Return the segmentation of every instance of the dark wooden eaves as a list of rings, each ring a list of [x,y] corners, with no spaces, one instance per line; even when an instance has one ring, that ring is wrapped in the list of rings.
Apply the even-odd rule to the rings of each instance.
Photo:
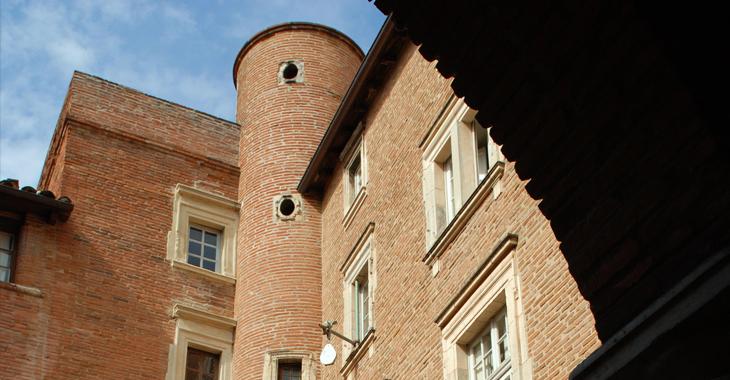
[[[370,50],[361,65],[309,164],[297,188],[299,193],[321,192],[334,172],[336,166],[339,161],[339,157],[372,103],[379,93],[392,70],[402,48],[408,41],[403,32],[397,31],[394,23],[389,17],[385,22]]]
[[[61,201],[42,195],[6,186],[0,186],[0,210],[23,214],[31,213],[44,217],[47,223],[53,225],[58,221],[65,222],[69,219],[70,215],[74,208],[72,203]]]

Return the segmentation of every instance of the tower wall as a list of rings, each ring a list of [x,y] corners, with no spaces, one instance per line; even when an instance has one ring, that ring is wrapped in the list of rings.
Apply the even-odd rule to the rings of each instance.
[[[238,240],[235,316],[238,321],[234,346],[234,379],[258,379],[271,367],[264,368],[266,353],[283,350],[308,351],[316,356],[321,347],[321,331],[317,325],[321,320],[321,201],[314,197],[301,198],[296,192],[296,187],[356,72],[363,57],[362,51],[348,38],[334,29],[309,23],[286,23],[269,28],[259,33],[246,43],[237,57],[234,69],[234,78],[237,88],[237,121],[241,126],[239,200],[242,204]],[[292,215],[282,218],[276,207],[282,196],[290,196],[297,208]],[[282,70],[290,63],[296,66],[296,72]]]

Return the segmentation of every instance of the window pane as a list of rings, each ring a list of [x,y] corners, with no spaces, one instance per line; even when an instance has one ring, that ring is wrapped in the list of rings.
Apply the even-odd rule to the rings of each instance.
[[[216,251],[217,251],[215,247],[205,246],[204,247],[204,257],[209,259],[216,260]]]
[[[216,361],[214,357],[205,357],[203,361],[203,371],[211,374],[215,373],[216,363]]]
[[[472,357],[474,358],[475,362],[481,361],[481,344],[477,343],[472,349]]]
[[[492,346],[491,335],[491,328],[488,328],[486,334],[482,337],[482,341],[484,345],[484,351],[486,351],[491,350]]]
[[[194,254],[198,256],[200,256],[201,252],[201,244],[193,241],[190,241],[189,244],[188,252]]]
[[[202,380],[214,380],[214,375],[205,374],[202,376]]]
[[[185,380],[201,380],[200,373],[193,370],[189,370],[189,368],[186,372]]]
[[[190,227],[190,231],[189,235],[190,239],[197,241],[202,241],[202,235],[203,231],[199,229],[192,227]]]
[[[481,182],[486,176],[488,170],[487,163],[487,156],[486,147],[478,149],[477,161],[478,181]]]
[[[478,182],[480,182],[485,178],[488,171],[489,164],[488,157],[488,144],[489,138],[487,129],[482,127],[475,119],[472,123],[472,127],[474,132],[476,151],[477,153],[476,158],[476,162],[478,178]]]
[[[499,362],[501,363],[510,358],[509,348],[509,344],[507,319],[507,315],[508,314],[504,313],[499,316],[496,322],[498,336]]]
[[[505,336],[499,343],[500,363],[505,361],[505,360],[509,359],[510,356],[509,352],[508,341]]]
[[[10,273],[9,269],[0,268],[0,281],[5,282],[9,282]]]
[[[360,309],[359,322],[361,326],[361,337],[364,337],[367,333],[369,329],[369,302],[368,281],[366,277],[359,285],[359,289]]]
[[[187,361],[187,368],[198,370],[200,369],[201,354],[197,353],[198,352],[188,350]]]
[[[0,249],[6,250],[8,251],[12,250],[13,238],[13,236],[9,234],[1,233],[0,234]]]
[[[206,260],[203,260],[203,268],[206,269],[216,272],[216,267],[215,262]]]
[[[11,266],[10,265],[11,258],[10,254],[4,253],[5,252],[0,252],[0,266],[3,267],[7,268]]]
[[[492,350],[490,350],[485,353],[484,362],[485,360],[486,372],[487,375],[491,375],[494,369],[494,365],[493,358]]]
[[[443,164],[444,178],[445,194],[446,200],[447,216],[450,221],[453,217],[455,212],[455,196],[453,174],[453,170],[452,159],[450,156]]]
[[[205,243],[208,244],[215,246],[217,246],[217,234],[206,231],[205,234]]]
[[[358,166],[354,174],[354,180],[355,190],[357,193],[362,186],[362,177],[361,168],[362,167]]]
[[[484,378],[484,372],[481,363],[479,363],[475,369],[474,372],[474,378],[477,380],[483,380]]]
[[[507,332],[506,317],[506,313],[497,318],[497,324],[498,338],[502,338]]]
[[[188,255],[188,264],[194,265],[195,266],[200,267],[200,258],[196,256],[190,255]]]

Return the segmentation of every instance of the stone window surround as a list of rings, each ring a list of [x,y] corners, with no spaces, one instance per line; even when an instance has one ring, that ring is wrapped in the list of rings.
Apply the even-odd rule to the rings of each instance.
[[[172,311],[172,317],[176,319],[176,328],[174,344],[170,345],[167,380],[185,380],[185,367],[187,358],[188,346],[193,348],[220,355],[218,380],[232,380],[232,352],[234,333],[236,323],[234,319],[218,315],[183,305],[175,304]]]
[[[301,380],[316,380],[316,361],[313,353],[305,350],[273,350],[265,353],[264,359],[263,380],[278,380],[278,363],[295,362],[301,362]]]
[[[428,252],[424,260],[434,271],[434,275],[438,272],[437,259],[449,243],[455,238],[472,215],[490,192],[495,200],[501,193],[501,180],[504,170],[504,159],[498,147],[490,138],[488,143],[489,153],[488,158],[489,169],[486,177],[478,184],[476,161],[477,152],[475,151],[473,125],[477,111],[470,108],[459,98],[452,96],[447,102],[442,111],[420,144],[423,151],[423,188],[427,222],[426,236]],[[445,213],[445,191],[443,181],[443,169],[438,165],[450,156],[453,160],[454,194],[456,206],[455,214],[451,220],[442,220],[447,216],[439,214]]]
[[[511,354],[512,380],[530,380],[532,376],[532,364],[528,357],[526,344],[520,341],[526,336],[523,313],[520,298],[519,282],[516,275],[514,266],[517,235],[507,234],[497,245],[442,311],[435,320],[442,333],[442,343],[444,366],[444,380],[470,379],[469,358],[469,345],[489,321],[506,306],[508,318],[509,343]]]
[[[230,284],[235,284],[236,250],[236,242],[240,204],[234,201],[212,193],[184,185],[178,184],[175,189],[175,193],[173,205],[173,219],[172,230],[168,235],[167,258],[174,268],[189,271],[208,278]],[[187,264],[187,244],[190,223],[196,224],[211,228],[222,232],[220,252],[220,273],[197,267]]]
[[[344,307],[343,330],[344,335],[356,340],[356,331],[355,327],[356,319],[355,310],[357,299],[353,285],[356,278],[363,268],[367,265],[368,269],[368,288],[370,300],[369,330],[361,332],[364,337],[355,348],[348,342],[342,341],[342,368],[340,372],[346,379],[354,367],[366,353],[372,355],[372,343],[375,339],[375,313],[374,306],[375,290],[377,285],[375,251],[372,237],[375,226],[375,222],[370,222],[365,229],[339,269],[343,275],[343,303]]]
[[[360,121],[353,134],[340,155],[340,162],[344,162],[342,179],[343,183],[343,204],[345,212],[342,222],[345,230],[348,228],[367,196],[368,174],[368,170],[366,149],[363,132],[365,128],[364,123]],[[360,160],[362,184],[356,194],[352,194],[353,189],[351,189],[349,184],[350,176],[349,170],[353,161],[359,156]]]
[[[273,222],[284,221],[300,221],[304,219],[303,207],[303,203],[304,203],[300,194],[292,193],[288,193],[279,195],[273,197],[273,211],[274,217],[272,220]],[[281,203],[286,199],[291,200],[294,205],[294,211],[289,215],[285,215],[281,213],[280,208]]]
[[[304,67],[302,59],[294,59],[290,60],[283,61],[279,63],[279,67],[277,73],[277,84],[281,85],[289,83],[304,83]],[[284,78],[284,71],[286,67],[291,64],[294,64],[297,68],[297,73],[295,77],[290,79]]]

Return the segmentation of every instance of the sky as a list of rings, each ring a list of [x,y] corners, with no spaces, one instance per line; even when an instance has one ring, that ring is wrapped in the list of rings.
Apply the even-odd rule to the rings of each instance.
[[[282,22],[307,21],[334,27],[349,36],[367,53],[385,19],[373,4],[365,0],[210,0],[204,1],[138,0],[1,0],[0,5],[0,179],[13,178],[20,180],[20,186],[37,186],[44,161],[73,72],[77,70],[234,122],[236,95],[232,77],[233,63],[238,52],[245,42],[258,31]]]

